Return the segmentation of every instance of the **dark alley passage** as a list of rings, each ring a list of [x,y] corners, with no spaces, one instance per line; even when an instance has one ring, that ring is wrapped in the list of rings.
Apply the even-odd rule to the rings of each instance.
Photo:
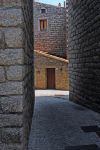
[[[68,101],[68,95],[54,94],[55,95],[52,94],[51,96],[47,94],[47,91],[44,91],[44,95],[36,95],[35,110],[33,120],[32,128],[30,138],[29,146],[29,150],[65,150],[65,146],[70,146],[87,145],[94,144],[100,146],[100,138],[98,135],[99,131],[95,130],[87,132],[83,131],[81,127],[88,126],[86,127],[93,126],[95,127],[96,125],[99,130],[100,124],[100,115],[88,109]]]

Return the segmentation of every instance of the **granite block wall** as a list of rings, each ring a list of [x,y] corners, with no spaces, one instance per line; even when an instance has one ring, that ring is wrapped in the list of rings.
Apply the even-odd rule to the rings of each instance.
[[[34,5],[34,38],[35,50],[44,51],[57,56],[63,57],[65,58],[67,54],[66,51],[66,9],[64,7],[60,7],[47,4],[46,4],[35,2]],[[45,31],[40,31],[40,27],[39,22],[40,19],[47,19],[48,25],[47,30]],[[44,8],[46,9],[46,13],[41,13],[41,9]]]
[[[81,104],[100,112],[100,1],[98,0],[83,0],[85,1],[77,0],[69,0],[69,8],[68,6],[69,12],[69,52],[68,58],[69,56],[69,68],[70,76],[69,74],[70,80],[70,100],[74,101]]]
[[[30,129],[32,114],[34,98],[33,87],[33,9],[32,0],[1,0],[0,3],[0,149],[5,150],[27,150],[28,142],[28,140]]]

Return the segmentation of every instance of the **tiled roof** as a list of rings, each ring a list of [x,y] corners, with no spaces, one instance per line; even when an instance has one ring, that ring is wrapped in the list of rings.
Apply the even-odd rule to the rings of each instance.
[[[50,58],[60,61],[68,63],[69,61],[66,59],[56,56],[49,54],[46,52],[35,50],[33,51],[44,56]]]

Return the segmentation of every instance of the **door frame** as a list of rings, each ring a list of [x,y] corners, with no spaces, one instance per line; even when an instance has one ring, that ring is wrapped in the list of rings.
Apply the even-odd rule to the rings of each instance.
[[[46,67],[46,88],[49,89],[56,89],[56,68],[52,67],[48,67],[47,69]],[[54,88],[48,88],[48,75],[47,70],[49,70],[50,69],[54,70]]]

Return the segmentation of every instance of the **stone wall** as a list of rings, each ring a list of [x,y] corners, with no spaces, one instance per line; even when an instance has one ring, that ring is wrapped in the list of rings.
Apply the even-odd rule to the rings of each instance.
[[[63,57],[66,57],[66,9],[63,7],[59,7],[46,4],[40,3],[35,2],[34,5],[34,29],[35,33],[34,31],[35,50],[39,50],[49,52],[51,54]],[[47,31],[40,31],[39,26],[39,20],[41,19],[47,19],[48,23],[48,26]],[[44,8],[46,9],[46,13],[41,13],[41,9]]]
[[[62,67],[62,70],[59,66],[58,68],[55,66],[47,66],[43,67],[43,66],[35,69],[35,85],[36,89],[47,89],[47,70],[45,69],[50,68],[55,68],[55,80],[56,78],[55,83],[55,89],[58,90],[67,90],[68,92],[69,88],[69,82],[68,73],[68,69],[66,69],[67,66]],[[63,82],[58,82],[61,81]],[[67,71],[67,75],[66,73]]]
[[[39,89],[47,89],[47,68],[55,68],[55,88],[59,90],[69,90],[69,84],[68,69],[68,61],[65,59],[61,59],[58,57],[54,58],[54,57],[53,55],[53,59],[51,55],[50,55],[42,53],[42,54],[39,52],[35,52],[35,59],[34,57],[35,63],[35,87]]]
[[[33,48],[33,20],[32,22],[33,15],[33,11],[32,0],[12,0],[14,1],[8,0],[3,0],[1,1],[0,2],[0,149],[5,150],[27,150],[29,132],[30,130],[31,119],[32,115],[33,103]]]
[[[99,0],[86,0],[82,1],[78,0],[69,0],[69,54],[68,58],[69,56],[70,84],[70,100],[74,101],[100,112],[100,4]]]

